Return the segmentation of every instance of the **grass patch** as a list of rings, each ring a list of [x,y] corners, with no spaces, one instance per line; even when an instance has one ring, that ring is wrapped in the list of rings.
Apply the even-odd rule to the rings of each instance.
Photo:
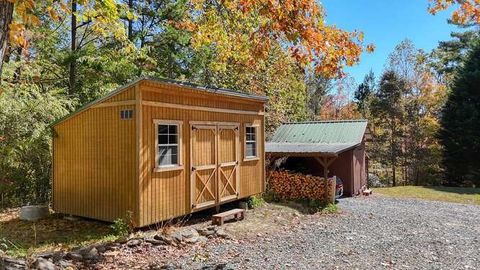
[[[69,250],[75,247],[89,245],[95,243],[109,242],[116,240],[117,236],[112,235],[112,231],[108,224],[101,222],[80,219],[75,221],[66,220],[57,215],[53,215],[45,219],[34,222],[23,221],[18,218],[18,211],[10,211],[5,213],[0,213],[0,249],[4,250],[8,255],[16,257],[22,257],[36,253],[40,253],[50,251]]]
[[[424,199],[424,200],[441,201],[458,203],[480,205],[480,188],[470,188],[448,187],[439,187],[435,186],[431,187],[415,186],[401,186],[397,187],[379,188],[374,188],[373,191],[385,195],[393,197]]]

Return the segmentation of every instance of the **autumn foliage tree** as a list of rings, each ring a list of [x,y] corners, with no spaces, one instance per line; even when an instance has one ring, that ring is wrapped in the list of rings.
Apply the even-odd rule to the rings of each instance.
[[[435,14],[439,11],[448,9],[452,6],[456,6],[456,10],[452,13],[452,20],[457,23],[463,24],[472,23],[480,24],[480,1],[476,0],[430,0],[431,5],[429,9],[430,13]]]

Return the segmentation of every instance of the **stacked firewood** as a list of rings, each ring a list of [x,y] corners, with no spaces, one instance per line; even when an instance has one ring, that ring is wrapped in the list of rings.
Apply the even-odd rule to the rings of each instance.
[[[316,176],[309,175],[283,170],[278,171],[271,171],[269,179],[269,189],[282,199],[289,200],[303,200],[303,199],[324,201],[328,199],[328,186],[327,182],[324,178]]]

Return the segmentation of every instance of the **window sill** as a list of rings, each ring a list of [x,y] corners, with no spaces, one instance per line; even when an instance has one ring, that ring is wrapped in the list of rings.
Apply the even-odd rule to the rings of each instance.
[[[180,166],[176,166],[162,167],[155,167],[153,171],[155,172],[159,172],[176,171],[183,170],[184,168],[181,164]]]
[[[261,159],[258,157],[247,157],[242,161],[246,162],[251,161],[257,161]]]

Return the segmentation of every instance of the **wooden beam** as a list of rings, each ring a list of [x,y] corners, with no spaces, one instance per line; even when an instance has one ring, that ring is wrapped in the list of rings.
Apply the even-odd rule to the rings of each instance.
[[[117,106],[123,106],[136,105],[136,100],[124,100],[126,101],[109,102],[99,103],[92,106],[92,108],[101,108]]]
[[[165,108],[182,109],[190,110],[205,111],[209,112],[228,113],[234,114],[253,115],[264,115],[264,112],[260,111],[238,110],[231,109],[217,108],[200,106],[186,105],[161,102],[149,101],[143,101],[142,104],[146,106],[161,107]]]

